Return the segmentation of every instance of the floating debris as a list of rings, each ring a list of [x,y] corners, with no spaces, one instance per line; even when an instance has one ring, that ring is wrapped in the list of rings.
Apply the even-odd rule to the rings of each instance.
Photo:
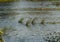
[[[0,0],[0,2],[16,2],[18,0]]]

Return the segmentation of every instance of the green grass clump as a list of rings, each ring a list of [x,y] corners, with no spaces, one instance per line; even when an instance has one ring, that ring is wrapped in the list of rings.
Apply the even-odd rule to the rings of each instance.
[[[24,18],[22,18],[17,22],[19,23],[23,23]]]
[[[45,23],[45,19],[44,18],[41,22],[41,24],[44,24]]]
[[[18,0],[0,0],[0,2],[16,2]]]
[[[26,22],[26,26],[30,26],[31,24],[32,18],[31,18]]]

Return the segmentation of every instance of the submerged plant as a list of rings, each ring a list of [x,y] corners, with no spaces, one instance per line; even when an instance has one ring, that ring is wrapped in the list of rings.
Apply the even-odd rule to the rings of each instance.
[[[18,0],[0,0],[0,2],[16,2]]]

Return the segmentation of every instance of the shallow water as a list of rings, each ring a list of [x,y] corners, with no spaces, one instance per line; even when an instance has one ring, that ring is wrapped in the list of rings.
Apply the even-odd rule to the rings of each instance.
[[[45,42],[43,39],[44,35],[48,33],[48,32],[52,32],[57,31],[55,32],[60,32],[60,27],[59,29],[60,25],[60,24],[47,24],[45,23],[44,25],[39,23],[39,21],[37,22],[36,20],[36,24],[32,25],[31,24],[28,28],[25,24],[26,21],[22,23],[23,24],[19,23],[18,22],[21,17],[27,17],[28,16],[29,19],[30,15],[27,15],[26,16],[23,14],[19,14],[21,15],[16,15],[11,17],[10,15],[9,17],[7,16],[4,18],[0,19],[0,28],[6,28],[4,27],[11,28],[9,27],[14,28],[17,30],[15,31],[9,32],[8,30],[9,33],[7,37],[5,34],[4,39],[5,41],[8,42]],[[31,17],[33,18],[32,15]],[[34,17],[36,17],[35,15]],[[42,17],[41,15],[40,17]],[[26,20],[26,18],[24,19]],[[7,19],[7,17],[8,17],[8,18]],[[38,16],[38,18],[39,18],[39,17]]]
[[[4,38],[5,42],[46,42],[43,40],[43,38],[45,34],[49,33],[49,32],[54,32],[55,30],[56,32],[60,32],[60,24],[47,24],[46,22],[60,22],[60,14],[59,13],[60,13],[60,11],[50,11],[48,13],[45,13],[46,14],[42,13],[41,14],[39,13],[40,11],[37,11],[38,13],[34,14],[32,12],[35,12],[35,11],[22,11],[20,10],[20,11],[14,11],[14,12],[17,12],[17,13],[19,12],[20,14],[7,14],[7,15],[2,15],[2,14],[0,14],[0,28],[4,28],[7,27],[7,28],[13,28],[16,29],[16,31],[12,31],[12,32],[8,31],[8,35],[5,35],[3,37]],[[14,4],[11,5],[11,6],[8,6],[9,8],[14,8],[15,9],[15,8],[30,8],[31,7],[31,8],[39,8],[40,7],[40,3],[37,3],[37,2],[20,2],[16,4],[15,2]],[[37,18],[37,20],[35,20],[35,24],[33,25],[31,24],[29,26],[26,26],[26,23],[28,19],[32,18],[33,19],[33,18]],[[23,23],[18,23],[18,21],[22,18],[24,18],[24,20]],[[39,23],[40,23],[42,19],[45,19],[45,22],[44,25]],[[2,13],[4,12],[7,12],[7,11],[2,11]],[[6,8],[7,6],[2,8]],[[43,5],[42,7],[45,6]],[[10,11],[8,11],[9,13]],[[30,12],[29,14],[28,12]],[[54,7],[52,6],[54,8],[55,6]],[[15,4],[15,5],[14,4]],[[4,6],[4,5],[3,5]],[[13,12],[13,11],[12,11]],[[31,14],[30,14],[31,13]]]

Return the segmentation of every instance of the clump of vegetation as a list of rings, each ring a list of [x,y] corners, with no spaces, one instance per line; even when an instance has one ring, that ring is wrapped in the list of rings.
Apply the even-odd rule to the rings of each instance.
[[[60,6],[60,2],[53,2],[53,5],[58,6]]]
[[[50,33],[46,35],[45,34],[44,40],[48,42],[60,42],[60,32],[54,32]]]
[[[10,33],[14,31],[15,31],[17,30],[13,28],[10,26],[6,26],[8,27],[0,28],[0,42],[5,42],[3,38],[4,36],[8,36],[9,34]]]
[[[17,22],[19,23],[23,23],[24,18],[22,18]]]
[[[6,26],[8,27],[0,28],[1,33],[2,31],[4,36],[5,34],[6,36],[10,34],[8,33],[14,32],[12,31],[16,31],[16,29],[11,26]]]
[[[31,17],[26,23],[26,26],[30,26],[32,19]]]
[[[32,23],[33,26],[35,23],[36,22],[34,22],[36,18],[34,18],[31,23]]]
[[[1,31],[0,31],[0,42],[4,42],[2,34],[3,36],[3,32]]]
[[[41,23],[41,24],[45,24],[44,23],[45,20],[42,20]]]
[[[16,2],[18,0],[0,0],[0,2]]]
[[[30,26],[31,22],[33,25],[32,21],[35,22],[31,19],[33,18],[29,18],[26,22],[25,26],[26,24],[26,26]],[[18,22],[18,23],[22,23],[22,25],[25,18],[21,18]]]

